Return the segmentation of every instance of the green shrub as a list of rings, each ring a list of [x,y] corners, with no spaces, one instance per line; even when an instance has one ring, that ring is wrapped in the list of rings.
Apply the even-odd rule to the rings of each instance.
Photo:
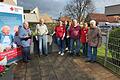
[[[49,34],[52,34],[54,32],[54,28],[58,25],[55,23],[47,23],[46,26],[47,24]]]
[[[117,29],[112,30],[109,35],[109,42],[108,47],[110,52],[111,52],[113,63],[117,65],[120,65],[120,28],[115,28]]]
[[[46,26],[47,24],[49,34],[52,34],[54,31],[54,27],[57,26],[57,23],[46,23]],[[37,34],[35,33],[36,25],[36,24],[31,23],[30,26],[31,31],[32,29],[32,34],[33,36]]]

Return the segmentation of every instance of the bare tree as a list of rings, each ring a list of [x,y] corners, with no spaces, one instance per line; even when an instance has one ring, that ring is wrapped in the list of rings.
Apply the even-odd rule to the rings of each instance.
[[[92,0],[71,0],[65,7],[65,15],[70,16],[70,17],[78,19],[80,21],[86,20],[85,19],[87,15],[88,14],[94,11],[95,10]]]

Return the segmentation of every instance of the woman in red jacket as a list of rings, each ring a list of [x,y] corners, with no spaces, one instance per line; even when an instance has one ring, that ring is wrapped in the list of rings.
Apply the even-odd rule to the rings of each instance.
[[[87,57],[87,52],[88,44],[86,39],[87,39],[88,28],[88,24],[86,23],[84,23],[83,27],[81,29],[81,36],[80,40],[82,44],[83,56],[86,57]]]
[[[59,25],[55,27],[55,33],[57,40],[57,44],[59,48],[59,53],[57,54],[61,54],[63,57],[64,53],[64,49],[65,47],[64,40],[66,29],[65,31],[65,26],[64,26],[62,21],[59,21]]]

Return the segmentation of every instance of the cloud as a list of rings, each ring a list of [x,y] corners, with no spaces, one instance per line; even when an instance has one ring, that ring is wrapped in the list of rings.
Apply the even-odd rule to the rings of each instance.
[[[46,13],[55,18],[58,18],[60,16],[60,12],[65,13],[63,12],[64,6],[71,0],[18,0],[18,4],[19,6],[23,6],[25,10],[26,9],[30,9],[31,10],[35,8],[36,7],[38,7],[39,8],[41,13]],[[120,4],[120,0],[93,0],[94,3],[96,8],[96,12],[104,13],[105,7],[106,6],[118,4]]]
[[[60,0],[52,0],[55,1],[62,1]]]
[[[66,5],[66,1],[64,0],[18,0],[18,4],[19,6],[23,6],[25,10],[26,9],[32,9],[36,7],[38,7],[39,8],[41,13],[47,13],[53,17],[55,18],[59,17],[61,11],[62,13],[65,5]]]

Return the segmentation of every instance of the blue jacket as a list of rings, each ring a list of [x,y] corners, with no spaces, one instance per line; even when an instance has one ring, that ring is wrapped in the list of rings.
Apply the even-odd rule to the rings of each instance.
[[[12,34],[10,34],[6,36],[9,36],[10,42],[11,40],[10,44],[7,44],[13,46],[14,39]],[[5,35],[2,33],[0,33],[0,43],[2,43],[4,39]]]
[[[25,38],[26,35],[31,35],[31,30],[30,29],[26,29],[22,27],[20,28],[19,29],[19,34],[18,32],[20,39],[22,48],[23,47],[29,47],[30,45],[30,38]]]

